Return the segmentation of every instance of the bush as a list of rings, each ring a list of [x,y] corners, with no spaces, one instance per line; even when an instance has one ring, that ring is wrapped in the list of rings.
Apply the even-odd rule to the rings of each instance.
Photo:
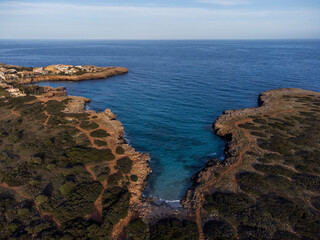
[[[260,194],[263,192],[267,191],[269,187],[267,182],[263,176],[259,174],[251,172],[243,172],[236,175],[237,182],[239,183],[241,190],[245,191],[246,192],[256,194]]]
[[[117,159],[117,164],[116,166],[118,170],[125,174],[131,173],[130,172],[132,168],[132,161],[131,159],[127,157],[124,157],[122,158],[118,160]]]
[[[254,201],[246,195],[241,193],[241,194],[230,193],[224,192],[216,192],[211,195],[206,196],[206,202],[204,206],[203,206],[206,211],[210,213],[211,213],[215,210],[219,212],[223,217],[235,219],[240,215],[246,212],[248,212],[248,210],[254,203]]]
[[[121,146],[118,146],[116,149],[116,153],[120,155],[123,154],[124,154],[125,151],[124,150]]]
[[[136,175],[132,175],[131,174],[130,179],[132,182],[137,182],[138,180],[138,176]]]
[[[104,141],[98,140],[94,140],[94,144],[100,147],[107,146],[107,143]]]
[[[98,197],[101,193],[103,189],[102,185],[98,182],[84,182],[79,184],[74,188],[64,197],[65,201],[61,204],[56,207],[53,211],[53,216],[57,219],[59,223],[63,223],[80,217],[83,218],[89,214],[93,212],[94,203]]]
[[[54,100],[48,100],[50,101],[46,102],[46,110],[47,110],[49,114],[59,115],[60,116],[65,116],[63,115],[65,114],[61,113],[65,108],[66,106],[61,102]]]
[[[152,227],[150,240],[166,240],[170,239],[181,240],[198,240],[199,238],[198,228],[196,223],[189,221],[185,220],[181,221],[177,219],[173,218],[167,218],[169,219],[164,219],[160,220],[154,225]]]
[[[238,230],[239,239],[243,239],[244,240],[248,239],[263,240],[268,240],[272,237],[270,237],[270,232],[267,230],[263,228],[252,227],[250,226],[242,225],[238,227],[237,232]]]
[[[232,226],[227,222],[226,221],[222,221],[212,220],[213,221],[206,222],[204,225],[203,230],[206,237],[206,239],[211,240],[218,240],[216,239],[223,240],[229,240],[236,239],[236,233]]]
[[[48,197],[45,195],[39,195],[35,198],[35,202],[39,205],[40,205],[48,201]]]
[[[263,209],[264,209],[269,212],[272,216],[272,217],[280,220],[280,222],[285,223],[295,224],[307,214],[306,210],[300,207],[292,201],[283,197],[270,195],[261,195],[260,200],[259,198],[258,205]]]
[[[107,182],[109,187],[113,187],[118,185],[120,180],[124,178],[123,177],[121,173],[122,172],[119,172],[115,173],[109,176],[108,178],[108,182]]]
[[[61,195],[65,197],[69,195],[76,186],[75,183],[74,183],[71,181],[67,182],[65,184],[61,185],[59,189],[61,194]]]
[[[126,234],[128,239],[131,240],[149,240],[148,227],[140,218],[137,218],[130,221],[126,228]]]
[[[98,129],[100,130],[96,130],[90,133],[90,135],[91,137],[102,138],[110,136],[111,135],[104,130],[102,129]]]
[[[308,174],[294,174],[293,177],[294,180],[298,185],[310,190],[319,191],[320,189],[320,177]]]
[[[104,193],[102,200],[103,212],[103,216],[105,217],[105,221],[109,221],[110,222],[114,225],[118,223],[119,221],[127,216],[129,208],[129,204],[131,195],[129,191],[127,189],[118,187],[114,187],[109,189]]]
[[[260,143],[259,146],[260,148],[268,150],[273,152],[277,152],[281,154],[287,155],[291,153],[291,152],[294,148],[294,146],[292,146],[288,140],[280,136],[273,136],[266,142]]]
[[[95,163],[114,160],[115,156],[112,153],[110,149],[100,149],[102,150],[91,148],[75,147],[66,150],[66,155],[71,163],[76,163],[78,162],[86,164],[91,163]]]
[[[93,122],[93,123],[88,122],[90,121],[83,121],[80,125],[80,127],[87,130],[91,130],[99,128],[99,125],[98,124]]]

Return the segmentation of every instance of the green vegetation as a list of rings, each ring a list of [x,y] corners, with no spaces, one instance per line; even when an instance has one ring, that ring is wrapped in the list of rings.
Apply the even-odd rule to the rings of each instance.
[[[108,146],[106,145],[108,144],[104,141],[98,140],[94,140],[94,144],[100,147]]]
[[[171,239],[180,240],[198,240],[199,238],[198,229],[196,223],[186,220],[181,221],[177,219],[173,218],[167,218],[169,219],[164,219],[160,220],[154,225],[151,228],[151,234],[150,239],[153,240],[167,240]]]
[[[131,174],[130,179],[132,182],[137,182],[138,180],[138,176],[136,175],[132,175]]]
[[[68,159],[68,162],[75,163],[82,163],[86,164],[91,163],[95,163],[114,160],[113,159],[116,157],[112,154],[110,149],[106,149],[100,150],[92,148],[75,147],[66,150],[65,154]]]
[[[229,240],[236,239],[235,235],[235,231],[232,226],[228,223],[224,221],[221,221],[214,220],[207,222],[204,224],[204,228],[203,230],[207,240],[214,240],[218,239],[223,240]]]
[[[292,103],[297,111],[279,114],[275,117],[265,116],[253,117],[253,123],[239,124],[240,128],[247,130],[256,140],[256,144],[251,147],[243,157],[243,165],[238,168],[234,176],[229,176],[228,180],[235,177],[239,193],[234,193],[218,190],[211,195],[206,196],[206,201],[203,207],[206,212],[217,219],[211,220],[204,224],[204,233],[208,239],[232,239],[236,236],[241,239],[318,239],[320,235],[320,200],[319,195],[320,187],[320,170],[319,166],[320,154],[320,144],[319,140],[320,132],[320,98],[313,96],[295,98],[296,102]],[[293,101],[295,97],[288,96],[284,98]],[[288,233],[288,229],[293,230]]]
[[[97,138],[109,136],[104,130],[95,130],[100,126],[91,122],[87,113],[67,113],[63,112],[70,100],[67,98],[62,101],[50,100],[46,102],[42,102],[35,97],[29,96],[14,98],[0,98],[0,110],[1,114],[0,127],[0,183],[4,184],[0,189],[0,239],[109,239],[114,225],[121,219],[126,217],[129,209],[130,194],[126,188],[129,178],[125,179],[121,172],[129,173],[133,164],[124,159],[118,161],[119,172],[109,176],[110,170],[108,163],[115,158],[105,141],[95,139],[94,143],[105,148],[97,149],[93,148],[86,134],[74,127],[78,125],[85,130],[93,130],[92,135]],[[103,195],[103,211],[102,222],[98,222],[90,217],[94,210],[94,203],[104,190],[100,182],[108,180],[107,188]],[[21,86],[27,94],[41,94],[41,89],[37,86]],[[91,169],[96,177],[96,181],[87,169]],[[134,223],[131,229],[134,233]],[[47,125],[44,124],[48,118]]]
[[[104,193],[102,201],[103,207],[103,216],[105,217],[105,221],[109,222],[113,225],[117,224],[120,220],[126,217],[129,209],[129,203],[131,195],[128,191],[127,189],[119,187],[113,187]]]
[[[124,174],[126,174],[130,173],[130,172],[132,168],[132,161],[131,159],[127,157],[124,157],[118,160],[117,161],[116,169],[117,169]]]
[[[137,218],[132,220],[131,220],[126,228],[126,233],[128,240],[147,240],[149,239],[148,226],[148,225],[144,223],[141,219]]]
[[[119,145],[116,149],[116,153],[120,155],[125,153],[124,149],[120,146]]]
[[[80,127],[87,130],[91,130],[99,128],[99,125],[96,123],[92,123],[88,121],[83,121],[80,125]]]
[[[98,138],[102,138],[110,136],[111,135],[104,130],[102,129],[98,129],[100,130],[96,130],[90,133],[90,136]]]
[[[118,173],[115,173],[111,175],[109,175],[108,180],[108,185],[109,187],[113,187],[118,185],[121,179],[122,181],[123,177],[124,176],[120,173],[122,172],[116,172]]]

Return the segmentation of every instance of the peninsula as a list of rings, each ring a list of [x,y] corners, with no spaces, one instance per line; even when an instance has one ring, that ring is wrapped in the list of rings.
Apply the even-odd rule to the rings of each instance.
[[[42,68],[30,68],[8,65],[0,65],[0,236],[4,239],[136,239],[182,239],[186,240],[213,239],[317,239],[320,234],[320,170],[319,165],[320,151],[320,93],[298,89],[275,89],[260,94],[257,108],[225,111],[212,125],[218,135],[227,139],[226,156],[223,161],[213,159],[198,173],[193,177],[194,183],[182,199],[180,208],[171,208],[164,203],[156,205],[152,199],[142,197],[147,177],[151,171],[148,162],[149,154],[136,152],[124,139],[122,125],[111,111],[98,112],[85,110],[85,104],[91,100],[82,97],[68,96],[64,88],[41,87],[27,84],[42,81],[70,80],[75,81],[109,77],[128,72],[126,68],[104,68],[89,66],[54,65]]]

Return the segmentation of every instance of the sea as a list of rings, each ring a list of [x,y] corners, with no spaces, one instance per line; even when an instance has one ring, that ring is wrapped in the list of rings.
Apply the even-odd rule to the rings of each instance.
[[[112,110],[124,126],[126,139],[137,151],[149,153],[152,172],[148,178],[145,195],[172,202],[179,201],[193,182],[191,178],[211,159],[223,159],[226,141],[216,135],[212,129],[212,124],[225,110],[257,107],[257,96],[264,91],[276,88],[301,88],[320,92],[320,40],[172,40],[168,41],[104,40],[0,40],[0,62],[8,64],[36,67],[57,64],[108,66],[121,66],[129,68],[128,74],[105,79],[76,82],[44,82],[40,84],[54,87],[66,86],[69,95],[83,96],[92,99],[87,108],[102,112],[107,108]]]

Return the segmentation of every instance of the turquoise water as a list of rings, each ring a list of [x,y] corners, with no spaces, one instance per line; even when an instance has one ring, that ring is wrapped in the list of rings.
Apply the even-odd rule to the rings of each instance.
[[[273,88],[288,87],[298,87],[320,92],[320,40],[310,41],[153,41],[21,41],[1,40],[0,45],[0,62],[33,67],[60,63],[77,65],[122,66],[129,68],[128,74],[107,79],[79,82],[58,82],[44,83],[40,85],[59,86],[66,86],[69,94],[91,98],[90,108],[99,111],[110,108],[124,125],[127,139],[137,150],[150,153],[153,172],[150,176],[145,194],[168,200],[180,199],[191,183],[190,177],[202,168],[209,159],[223,157],[224,141],[213,133],[211,127],[212,123],[224,110],[257,106],[257,97],[260,92]]]

